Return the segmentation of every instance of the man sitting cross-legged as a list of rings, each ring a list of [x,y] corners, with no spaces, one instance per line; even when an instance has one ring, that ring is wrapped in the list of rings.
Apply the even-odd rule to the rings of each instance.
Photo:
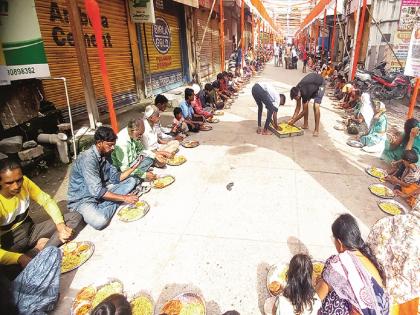
[[[41,190],[33,181],[23,175],[21,166],[18,162],[10,159],[5,159],[0,161],[0,239],[1,243],[0,254],[0,269],[9,279],[13,279],[31,260],[34,256],[46,246],[59,246],[70,240],[83,228],[84,224],[81,215],[77,213],[67,213],[63,216],[55,201],[46,193]],[[47,220],[35,223],[29,215],[29,208],[32,200],[42,206],[50,218]]]
[[[126,170],[121,173],[111,162],[111,155],[114,150],[117,136],[111,128],[102,126],[96,130],[94,137],[95,143],[87,150],[81,153],[74,163],[70,175],[68,193],[68,206],[71,210],[79,212],[83,217],[84,221],[95,229],[100,230],[104,228],[109,224],[119,205],[123,203],[135,204],[138,200],[138,196],[130,194],[137,184],[138,179],[129,176],[138,168],[139,162],[132,165]]]

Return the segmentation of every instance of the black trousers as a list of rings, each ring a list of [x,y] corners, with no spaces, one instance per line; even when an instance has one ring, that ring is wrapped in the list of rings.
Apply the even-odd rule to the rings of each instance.
[[[271,100],[271,98],[267,91],[265,91],[257,82],[252,88],[252,95],[258,107],[258,127],[261,127],[262,114],[263,110],[263,104],[264,104],[267,110],[267,117],[265,122],[264,129],[268,129],[270,123],[274,112],[278,111],[277,110],[274,106]]]
[[[63,244],[59,239],[55,223],[51,219],[37,223],[34,223],[29,216],[17,228],[2,235],[1,238],[1,248],[8,251],[20,253],[26,253],[34,247],[39,239],[44,238],[50,238],[46,245],[47,246],[53,246],[58,247]],[[74,211],[75,212],[70,212],[63,215],[65,224],[74,230],[74,235],[76,235],[84,228],[85,224],[82,217],[78,212]],[[8,279],[12,280],[20,273],[21,269],[19,265],[10,265],[6,266],[0,266],[0,270]],[[30,253],[30,255],[36,255],[36,253]]]

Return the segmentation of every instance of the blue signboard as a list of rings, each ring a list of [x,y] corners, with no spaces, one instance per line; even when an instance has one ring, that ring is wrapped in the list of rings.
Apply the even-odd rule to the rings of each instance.
[[[171,44],[170,28],[168,24],[164,18],[160,17],[156,17],[155,25],[154,23],[152,26],[152,39],[155,46],[158,51],[162,54],[166,54],[170,50]]]

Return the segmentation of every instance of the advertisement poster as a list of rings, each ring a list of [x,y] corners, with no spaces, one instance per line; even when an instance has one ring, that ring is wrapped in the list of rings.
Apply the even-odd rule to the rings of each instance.
[[[420,20],[420,0],[402,0],[398,30],[403,31],[409,31],[411,32],[414,27]]]
[[[393,49],[398,59],[397,60],[392,54],[390,66],[392,70],[397,70],[401,68],[399,63],[398,62],[398,61],[399,60],[404,68],[406,60],[407,59],[410,42],[411,36],[411,30],[410,32],[404,31],[397,31],[395,36],[394,41]]]
[[[153,0],[129,0],[129,8],[130,12],[131,20],[134,23],[155,23],[155,16],[154,9]]]
[[[420,77],[420,25],[418,25],[418,26],[414,28],[411,37],[408,53],[404,74],[410,76],[416,77]]]
[[[17,80],[35,78],[50,77],[50,72],[46,57],[35,7],[34,0],[11,0],[7,1],[0,1],[0,37],[2,41],[2,47],[6,65],[7,65],[7,73],[10,81]]]

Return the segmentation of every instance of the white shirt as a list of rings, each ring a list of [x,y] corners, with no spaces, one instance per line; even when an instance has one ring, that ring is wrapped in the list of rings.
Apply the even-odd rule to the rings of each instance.
[[[292,48],[291,54],[292,52],[292,57],[297,57],[297,53],[295,48]]]
[[[158,134],[157,134],[155,129],[151,127],[150,122],[146,119],[144,119],[144,122],[145,130],[142,136],[143,142],[144,145],[147,150],[157,150],[159,147],[158,138]]]
[[[274,55],[277,56],[279,55],[279,50],[280,52],[279,46],[275,46],[274,49]]]
[[[280,96],[279,94],[271,84],[264,82],[260,83],[258,83],[269,95],[273,104],[274,107],[278,109],[280,105]]]
[[[294,311],[292,303],[286,298],[284,296],[280,295],[276,300],[275,305],[276,303],[277,307],[276,315],[290,315],[295,314]],[[307,309],[305,309],[303,313],[299,314],[302,315],[317,315],[318,311],[321,307],[322,306],[321,302],[317,296],[315,296],[315,298],[314,302],[312,306],[312,312],[311,312]]]

